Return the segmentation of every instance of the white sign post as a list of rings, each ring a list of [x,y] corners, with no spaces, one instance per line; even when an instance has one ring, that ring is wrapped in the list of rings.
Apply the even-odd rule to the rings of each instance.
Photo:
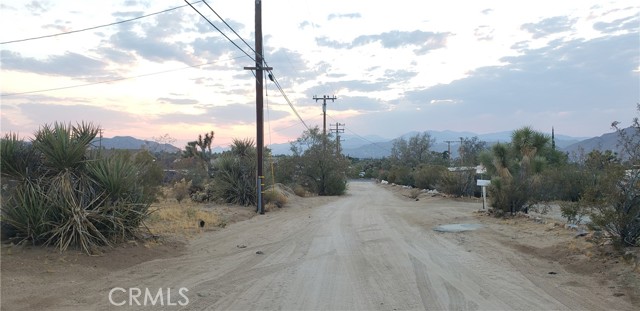
[[[486,187],[490,185],[491,183],[491,181],[490,180],[486,180],[478,179],[477,181],[477,185],[482,187],[483,206],[483,209],[485,209],[486,203]]]

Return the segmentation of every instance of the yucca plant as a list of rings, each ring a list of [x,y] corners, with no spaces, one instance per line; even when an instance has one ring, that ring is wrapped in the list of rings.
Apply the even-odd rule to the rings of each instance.
[[[38,168],[38,156],[34,149],[21,139],[19,137],[17,133],[7,133],[0,141],[0,171],[3,176],[20,180],[28,178],[33,175]]]
[[[25,240],[29,240],[33,242],[39,241],[45,237],[51,229],[50,219],[52,214],[52,210],[48,208],[48,201],[43,189],[37,182],[26,181],[17,186],[7,202],[3,204],[5,207],[10,206],[16,208],[3,208],[3,219],[16,230],[23,233]]]
[[[8,136],[2,143],[3,175],[25,176],[25,178],[13,181],[18,184],[10,189],[6,199],[3,195],[2,214],[3,221],[14,227],[23,239],[54,245],[63,251],[72,246],[78,247],[89,254],[98,246],[108,245],[117,240],[133,235],[147,216],[152,198],[143,191],[144,183],[140,180],[146,173],[147,166],[137,164],[127,155],[118,155],[108,158],[102,158],[97,154],[89,154],[89,148],[99,129],[90,123],[82,123],[75,126],[56,123],[52,126],[45,125],[36,134],[32,145],[22,145],[16,136]],[[33,155],[28,163],[20,158],[22,154]],[[4,169],[5,164],[7,168],[6,175]]]
[[[252,158],[248,159],[244,158],[238,158],[229,153],[224,155],[218,159],[215,166],[216,174],[214,181],[214,196],[219,199],[227,203],[238,204],[246,206],[256,204],[257,200],[256,175],[255,160]]]
[[[100,187],[108,196],[109,202],[114,202],[124,198],[127,198],[136,187],[138,169],[134,163],[124,154],[117,154],[114,156],[95,160],[87,163],[87,172]]]
[[[231,151],[226,153],[215,162],[214,169],[215,173],[214,184],[214,197],[227,203],[238,204],[247,206],[256,204],[257,200],[257,175],[256,150],[253,140],[249,139],[234,139],[231,147]]]
[[[82,123],[75,126],[56,122],[53,126],[45,125],[36,132],[33,144],[34,148],[43,154],[44,164],[55,171],[61,171],[67,169],[77,169],[85,163],[87,151],[91,143],[99,132],[99,128],[89,123]]]

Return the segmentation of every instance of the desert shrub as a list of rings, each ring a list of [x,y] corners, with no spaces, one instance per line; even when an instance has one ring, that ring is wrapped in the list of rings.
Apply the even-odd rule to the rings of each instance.
[[[389,177],[389,172],[386,170],[380,170],[377,176],[377,179],[380,180],[384,180],[388,181]]]
[[[178,182],[175,183],[172,188],[172,192],[175,199],[180,203],[186,198],[189,196],[189,189],[191,186],[191,181],[187,181],[183,178]]]
[[[587,185],[589,180],[587,172],[574,165],[566,165],[559,167],[555,167],[551,169],[543,171],[541,176],[542,182],[539,190],[537,196],[543,200],[548,201],[558,200],[575,202],[579,200]]]
[[[36,132],[34,142],[29,146],[10,146],[18,142],[10,136],[6,137],[2,143],[3,165],[2,175],[15,181],[15,185],[7,191],[7,196],[2,205],[2,220],[16,229],[19,238],[37,243],[51,244],[63,251],[70,247],[77,247],[90,254],[96,246],[107,245],[133,235],[147,215],[151,199],[144,191],[142,176],[145,176],[145,167],[137,164],[124,155],[119,154],[109,157],[89,152],[89,146],[98,133],[98,127],[83,123],[75,126],[56,123],[52,126],[46,125]],[[20,154],[32,154],[31,162],[26,165],[15,154],[11,156],[11,150]],[[4,164],[13,169],[4,170]]]
[[[256,205],[257,199],[256,151],[252,140],[239,140],[235,139],[232,145],[231,151],[225,153],[214,162],[214,177],[211,190],[214,198],[223,202],[242,205],[246,206],[251,205]]]
[[[343,174],[337,171],[329,172],[329,176],[326,178],[325,185],[325,190],[324,195],[341,195],[345,193],[347,189],[347,181]]]
[[[442,166],[432,165],[422,165],[415,171],[413,173],[414,186],[418,188],[425,189],[435,189],[440,182],[444,174],[448,171],[446,167]]]
[[[346,189],[347,175],[349,171],[350,161],[340,154],[335,154],[336,148],[335,142],[327,137],[317,127],[307,130],[296,141],[291,143],[291,150],[294,154],[285,158],[279,158],[277,167],[282,171],[276,173],[276,182],[292,185],[299,185],[305,188],[305,190],[318,195],[338,195],[343,193]]]
[[[263,197],[265,204],[273,204],[279,208],[282,208],[288,201],[287,196],[283,193],[274,188],[266,190],[265,190],[263,194]]]
[[[615,237],[622,244],[631,246],[636,245],[640,236],[640,170],[629,170],[625,171],[621,166],[616,165],[616,168],[608,168],[605,174],[598,180],[597,184],[588,190],[583,199],[587,204],[591,204],[593,211],[590,215],[592,222]]]
[[[301,185],[295,185],[293,188],[293,190],[294,194],[300,197],[306,197],[307,195],[307,190]]]
[[[566,218],[568,223],[575,224],[580,224],[585,216],[589,213],[588,207],[583,205],[580,201],[573,202],[569,201],[565,201],[560,203],[560,208],[562,217]]]
[[[457,197],[466,196],[473,196],[474,194],[476,185],[475,180],[475,169],[468,169],[470,170],[452,171],[445,171],[442,175],[440,179],[439,188],[440,191]]]
[[[410,186],[414,186],[414,180],[409,167],[397,165],[395,165],[389,170],[388,179],[389,183],[395,183],[397,184]]]
[[[408,197],[412,199],[417,199],[421,193],[422,192],[421,189],[415,188],[411,188],[409,192]]]
[[[136,165],[141,175],[138,178],[142,187],[143,194],[148,200],[155,201],[161,196],[163,196],[163,192],[161,191],[161,187],[164,177],[164,172],[162,167],[152,154],[145,150],[135,154],[133,161]]]

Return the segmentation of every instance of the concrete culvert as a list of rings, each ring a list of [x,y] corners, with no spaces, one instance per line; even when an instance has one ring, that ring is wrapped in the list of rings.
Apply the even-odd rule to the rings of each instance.
[[[443,232],[459,232],[470,231],[478,229],[483,227],[483,225],[479,224],[447,224],[445,225],[441,225],[433,229],[434,231]]]

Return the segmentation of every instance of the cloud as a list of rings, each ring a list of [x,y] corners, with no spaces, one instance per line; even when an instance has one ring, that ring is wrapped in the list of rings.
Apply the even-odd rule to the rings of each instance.
[[[30,11],[32,15],[38,16],[44,13],[50,9],[50,4],[46,1],[39,1],[33,0],[25,5],[29,12]]]
[[[299,22],[298,28],[301,29],[301,30],[306,28],[307,27],[317,28],[321,28],[321,26],[312,22],[308,21],[304,21],[300,23]]]
[[[446,46],[447,39],[451,33],[442,33],[426,32],[418,30],[412,31],[399,31],[395,30],[389,32],[373,35],[362,35],[357,37],[350,43],[344,43],[329,39],[326,37],[320,37],[316,39],[317,45],[339,49],[345,48],[349,49],[367,45],[377,42],[381,44],[384,48],[393,49],[409,46],[415,46],[419,47],[414,52],[419,55],[425,54],[431,50],[442,48]]]
[[[201,114],[190,114],[178,113],[164,114],[154,121],[163,124],[170,124],[185,123],[196,124],[205,123],[212,124],[214,127],[219,124],[250,124],[256,122],[256,109],[254,104],[232,104],[224,106],[210,106],[205,107],[205,112]],[[270,121],[274,121],[289,115],[288,112],[273,110],[269,110]],[[267,112],[265,111],[265,117]]]
[[[552,34],[564,32],[570,30],[575,22],[575,20],[571,20],[565,16],[557,16],[553,17],[544,19],[537,23],[529,23],[521,25],[521,29],[526,31],[532,34],[534,39],[545,37]]]
[[[633,16],[631,16],[615,20],[609,23],[605,22],[598,22],[593,25],[593,28],[603,33],[607,33],[611,34],[620,31],[637,31],[640,24],[640,18],[637,14]]]
[[[45,124],[51,124],[55,122],[72,123],[83,122],[91,122],[104,128],[112,129],[119,128],[125,128],[130,125],[139,121],[133,116],[124,112],[117,111],[105,108],[84,104],[65,105],[61,104],[33,102],[27,102],[15,105],[19,110],[19,114],[28,119],[37,126],[41,126]],[[18,131],[23,132],[34,127],[30,125],[21,124],[20,126],[24,126],[24,129],[15,129]]]
[[[483,25],[475,28],[474,33],[474,35],[478,40],[483,41],[491,41],[493,38],[494,29],[489,26]]]
[[[170,98],[162,97],[157,99],[158,102],[166,103],[174,105],[195,105],[199,103],[199,101],[197,100],[185,98]]]
[[[414,119],[419,119],[415,114],[423,115],[423,121],[441,122],[436,118],[443,118],[437,113],[444,113],[457,121],[484,115],[489,111],[498,111],[488,117],[493,122],[502,122],[506,128],[526,119],[529,124],[551,126],[554,121],[553,114],[558,111],[574,111],[579,107],[572,120],[563,123],[583,130],[590,129],[596,121],[601,122],[605,131],[610,121],[603,118],[602,110],[606,106],[617,112],[629,110],[640,94],[640,85],[637,74],[632,71],[640,65],[637,55],[637,34],[628,34],[612,37],[606,37],[590,40],[555,41],[546,47],[530,50],[525,50],[523,55],[501,59],[508,65],[484,67],[473,72],[466,78],[458,80],[446,85],[439,85],[426,89],[407,92],[404,97],[398,100],[399,111],[386,113],[389,119],[403,117],[403,123],[408,124]],[[402,113],[415,106],[423,105],[445,99],[458,101],[458,105],[433,105],[417,114]],[[583,133],[583,137],[592,133]]]
[[[330,14],[327,18],[328,20],[339,19],[356,19],[361,18],[361,14],[357,13],[350,13],[348,14]]]
[[[187,64],[191,64],[198,63],[190,51],[191,48],[187,42],[178,41],[186,30],[182,25],[183,22],[188,22],[183,11],[177,10],[157,15],[151,22],[136,24],[125,23],[118,26],[119,31],[109,37],[109,40],[104,41],[98,50],[105,49],[113,54],[116,51],[120,51],[121,55],[136,54],[140,57],[155,62],[177,61]],[[139,12],[115,12],[113,15],[122,17],[135,15],[138,16]],[[134,30],[134,25],[141,27],[143,31]]]
[[[487,8],[489,9],[482,10],[481,13],[485,15],[488,15],[493,12],[493,9]]]
[[[49,57],[45,60],[41,60],[29,57],[24,57],[19,53],[1,49],[0,54],[2,61],[3,70],[11,70],[58,76],[65,76],[78,79],[91,80],[109,75],[110,79],[114,77],[112,73],[107,70],[107,63],[82,55],[76,53],[68,52],[62,55],[54,55]]]
[[[453,99],[432,99],[429,103],[432,105],[447,105],[458,104],[462,102],[461,100]]]
[[[193,63],[193,59],[186,50],[186,45],[181,43],[172,43],[163,41],[162,38],[147,36],[140,36],[132,31],[121,31],[111,36],[111,42],[116,49],[122,51],[130,51],[134,52],[139,56],[145,59],[156,62],[177,61],[189,64]]]

